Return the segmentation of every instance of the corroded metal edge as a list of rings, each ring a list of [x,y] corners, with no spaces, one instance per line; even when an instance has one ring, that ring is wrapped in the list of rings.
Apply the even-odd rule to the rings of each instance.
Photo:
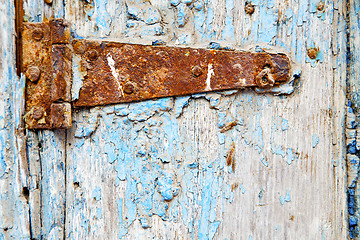
[[[159,46],[150,46],[91,40],[73,40],[72,44],[77,58],[81,59],[74,71],[79,72],[78,76],[83,76],[82,84],[77,97],[72,104],[76,107],[86,107],[118,103],[138,101],[163,97],[177,96],[214,91],[251,87],[266,88],[277,86],[290,79],[290,60],[285,54],[255,53],[236,51],[226,51]]]
[[[69,43],[70,31],[67,23],[62,19],[56,19],[48,22],[38,23],[24,23],[22,33],[22,72],[26,75],[25,106],[25,113],[24,118],[27,129],[38,129],[67,128],[71,127],[71,106],[69,102],[71,98],[71,61],[72,55],[67,43]]]

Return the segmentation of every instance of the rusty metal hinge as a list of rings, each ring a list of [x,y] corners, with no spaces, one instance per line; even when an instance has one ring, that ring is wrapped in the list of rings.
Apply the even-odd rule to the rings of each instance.
[[[24,23],[22,35],[22,49],[23,53],[22,70],[26,76],[26,107],[25,122],[28,129],[44,129],[67,128],[71,127],[71,107],[85,107],[145,100],[156,98],[251,87],[266,88],[277,86],[289,80],[290,76],[290,59],[284,54],[256,53],[237,51],[229,51],[158,46],[148,46],[115,42],[78,39],[73,39],[70,44],[70,30],[69,25],[64,19],[55,19],[48,22],[40,23]],[[72,81],[74,81],[73,91],[71,95]]]

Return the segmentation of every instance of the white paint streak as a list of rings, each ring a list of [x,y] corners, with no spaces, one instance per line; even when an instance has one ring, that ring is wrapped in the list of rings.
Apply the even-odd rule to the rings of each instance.
[[[121,97],[124,97],[124,95],[122,87],[120,83],[119,77],[120,79],[120,77],[115,68],[115,62],[114,60],[110,54],[107,54],[107,58],[108,64],[111,70],[111,72],[116,81],[118,85],[118,90],[121,94]]]
[[[208,68],[206,83],[206,87],[205,89],[206,91],[210,91],[212,90],[211,87],[211,76],[212,76],[214,72],[213,66],[214,65],[210,64],[209,63]]]

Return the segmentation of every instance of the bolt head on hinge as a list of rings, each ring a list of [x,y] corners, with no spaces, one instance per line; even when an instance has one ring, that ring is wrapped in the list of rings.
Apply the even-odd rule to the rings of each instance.
[[[193,66],[191,70],[191,72],[194,77],[198,77],[202,75],[203,73],[203,72],[202,68],[198,65],[194,66]]]
[[[32,66],[28,68],[25,73],[26,78],[30,80],[30,81],[35,83],[36,82],[39,80],[40,76],[41,73],[39,68],[36,66]]]

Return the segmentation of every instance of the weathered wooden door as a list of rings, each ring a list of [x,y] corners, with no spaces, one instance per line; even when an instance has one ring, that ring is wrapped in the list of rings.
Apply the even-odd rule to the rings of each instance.
[[[257,93],[252,89],[210,93],[74,110],[73,125],[70,130],[23,130],[21,123],[24,77],[17,77],[15,67],[14,2],[5,0],[0,3],[0,71],[1,75],[0,94],[0,239],[305,239],[344,239],[357,236],[357,210],[356,206],[358,162],[358,149],[356,144],[358,76],[359,2],[354,0],[347,1],[317,0],[253,0],[249,2],[242,0],[84,0],[54,1],[26,0],[17,2],[22,21],[39,22],[54,18],[64,18],[71,23],[72,36],[77,38],[100,39],[149,45],[156,41],[163,41],[167,46],[190,47],[229,47],[237,50],[279,52],[286,53],[292,60],[294,79],[293,86],[282,90],[285,95]]]

